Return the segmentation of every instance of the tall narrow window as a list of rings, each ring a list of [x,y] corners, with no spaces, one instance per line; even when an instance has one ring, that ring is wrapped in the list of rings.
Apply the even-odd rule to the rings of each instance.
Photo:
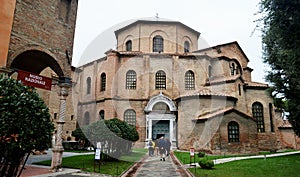
[[[188,70],[185,74],[185,89],[188,90],[194,90],[195,88],[195,83],[194,72],[189,70],[189,72]]]
[[[190,43],[187,41],[185,41],[184,44],[184,53],[188,53],[190,50]]]
[[[231,63],[230,68],[231,75],[235,75],[236,73],[236,68],[234,63]]]
[[[102,73],[100,79],[101,80],[100,83],[100,91],[105,91],[106,87],[106,74],[104,73]]]
[[[208,67],[208,76],[209,78],[212,77],[212,66],[210,64]]]
[[[130,40],[128,40],[125,45],[126,45],[126,51],[132,51],[132,41]]]
[[[257,102],[255,102],[254,104],[253,102],[252,109],[252,113],[254,118],[256,119],[257,123],[257,132],[262,133],[260,132],[265,132],[264,122],[263,111],[263,105],[261,103]]]
[[[239,96],[241,96],[241,84],[238,84],[238,88]]]
[[[91,79],[89,76],[86,81],[87,88],[87,92],[85,93],[90,94],[91,92]]]
[[[100,110],[102,111],[99,111],[99,119],[102,120],[104,119],[105,114],[104,110]]]
[[[233,121],[232,121],[228,123],[228,142],[239,142],[239,126],[237,122]]]
[[[273,113],[273,107],[272,103],[269,103],[269,108],[270,122],[271,132],[274,132],[274,125],[273,120],[273,116],[272,111]]]
[[[157,72],[155,76],[155,89],[160,90],[165,90],[166,88],[166,75],[164,71],[161,70]]]
[[[132,70],[129,70],[126,74],[126,89],[134,89],[132,90],[136,89],[136,78],[137,80],[136,76],[136,72]]]
[[[129,109],[125,111],[124,116],[124,121],[131,125],[136,126],[136,112],[134,110],[130,109]]]
[[[89,125],[90,121],[90,117],[89,112],[85,112],[84,117],[84,125]]]
[[[160,36],[155,36],[153,39],[153,52],[160,52],[158,53],[163,52],[164,42],[163,38]]]

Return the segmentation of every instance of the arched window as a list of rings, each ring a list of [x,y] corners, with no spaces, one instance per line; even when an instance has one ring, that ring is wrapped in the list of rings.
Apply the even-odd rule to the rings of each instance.
[[[209,78],[212,77],[212,66],[210,64],[208,67],[208,76]]]
[[[164,71],[161,70],[157,72],[155,76],[155,89],[160,90],[165,90],[166,88],[166,75]]]
[[[194,72],[189,70],[189,72],[188,70],[185,74],[185,89],[188,90],[194,90],[195,88],[195,83]]]
[[[105,118],[105,116],[104,118],[105,114],[104,110],[100,110],[102,111],[99,111],[99,119],[102,120]]]
[[[188,53],[190,50],[190,43],[187,41],[185,41],[184,44],[184,53]]]
[[[86,81],[87,89],[87,94],[90,94],[91,92],[91,79],[89,76]]]
[[[136,89],[136,72],[132,70],[129,70],[126,74],[126,89],[134,89],[132,90]]]
[[[160,36],[155,36],[153,39],[153,52],[160,52],[158,53],[163,52],[164,43],[163,45],[164,41],[163,38]]]
[[[239,126],[237,122],[233,121],[232,121],[228,123],[228,142],[239,142]]]
[[[100,79],[100,91],[105,91],[106,87],[106,74],[104,73],[102,73]]]
[[[130,40],[128,40],[125,45],[126,45],[126,51],[132,51],[132,41]]]
[[[257,102],[255,102],[254,104],[253,102],[252,109],[252,113],[254,118],[256,119],[257,123],[257,132],[262,133],[260,132],[265,132],[264,122],[263,109],[263,105],[261,103]]]
[[[124,114],[124,121],[128,123],[130,125],[136,126],[136,113],[133,109],[129,109],[125,111]]]
[[[90,117],[89,112],[85,112],[84,117],[84,125],[89,125],[90,121]]]

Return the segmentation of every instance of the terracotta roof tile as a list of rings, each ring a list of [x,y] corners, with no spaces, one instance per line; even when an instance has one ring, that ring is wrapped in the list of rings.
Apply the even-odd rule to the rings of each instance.
[[[210,78],[206,83],[206,85],[208,85],[222,83],[236,81],[239,77],[240,79],[240,76],[242,75],[238,74],[237,75],[225,77],[224,76],[220,77]]]
[[[255,120],[252,116],[238,110],[237,110],[233,107],[230,107],[226,108],[217,110],[207,113],[197,116],[199,117],[193,120],[196,121],[201,120],[205,120],[221,115],[223,115],[232,111],[234,111],[241,115],[242,115],[251,119],[255,121]]]
[[[284,129],[288,129],[292,128],[292,126],[289,122],[288,120],[284,120],[282,124],[282,125],[279,126],[279,128]]]
[[[268,84],[256,82],[245,82],[247,88],[248,87],[265,87],[265,88],[269,87]]]
[[[204,120],[215,117],[216,116],[223,114],[226,112],[234,109],[233,107],[229,107],[224,109],[214,111],[212,112],[200,115],[198,117],[196,120]]]
[[[234,97],[232,96],[224,93],[220,93],[214,92],[207,88],[204,88],[196,91],[192,91],[178,97],[178,98],[180,97],[184,97],[199,96],[214,96],[229,97]]]

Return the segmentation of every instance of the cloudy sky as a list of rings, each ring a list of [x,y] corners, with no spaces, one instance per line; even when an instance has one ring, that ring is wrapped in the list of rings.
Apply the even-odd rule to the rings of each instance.
[[[80,0],[78,9],[77,20],[73,53],[73,65],[77,66],[85,60],[82,56],[91,47],[91,43],[97,39],[103,38],[102,42],[105,49],[103,51],[113,48],[115,44],[108,41],[104,36],[108,36],[106,32],[114,26],[128,20],[147,17],[155,17],[157,13],[159,17],[178,21],[200,32],[202,37],[209,46],[213,46],[230,42],[237,41],[248,57],[250,61],[249,66],[254,69],[252,76],[253,81],[264,82],[265,72],[266,68],[262,61],[261,33],[259,29],[255,30],[258,22],[253,22],[260,17],[256,14],[259,10],[259,0],[191,0],[110,0],[106,1],[96,0]],[[88,58],[93,58],[97,59],[98,56],[95,55]],[[101,50],[96,50],[94,45],[94,50],[103,54]],[[96,48],[100,46],[99,43]]]

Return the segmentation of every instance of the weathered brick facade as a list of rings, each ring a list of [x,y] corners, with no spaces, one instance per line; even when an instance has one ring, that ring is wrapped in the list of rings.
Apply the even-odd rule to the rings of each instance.
[[[5,25],[11,25],[6,27],[4,33],[0,29],[2,35],[9,39],[9,43],[5,43],[5,48],[1,48],[1,57],[0,68],[14,72],[13,77],[17,76],[16,70],[23,70],[51,78],[56,79],[62,76],[71,77],[72,73],[71,65],[72,59],[73,41],[74,37],[78,0],[6,0],[0,2],[1,8],[1,12],[5,11]],[[53,80],[53,85],[51,91],[38,89],[38,92],[45,101],[49,108],[52,120],[56,122],[59,117],[59,88]],[[71,139],[71,133],[76,127],[76,120],[72,103],[72,92],[71,89],[67,101],[67,108],[66,112],[63,139]],[[4,56],[4,64],[2,64],[2,56]],[[1,21],[3,12],[1,14]]]
[[[99,120],[101,113],[104,113],[104,119],[118,118],[127,121],[132,121],[132,117],[128,118],[127,111],[134,111],[134,120],[140,136],[136,146],[145,146],[145,142],[163,135],[171,140],[174,148],[189,150],[192,146],[197,150],[204,150],[215,154],[232,153],[256,153],[261,150],[270,150],[291,147],[284,139],[292,132],[282,134],[278,128],[283,122],[281,116],[275,112],[272,100],[266,92],[267,84],[252,82],[251,77],[252,69],[248,67],[249,60],[240,47],[237,42],[228,43],[197,51],[199,33],[179,22],[156,19],[150,20],[137,20],[116,31],[117,49],[108,51],[105,57],[86,64],[80,67],[76,76],[78,103],[77,113],[82,125]],[[154,51],[157,37],[161,40],[158,47],[162,47],[158,53]],[[161,78],[160,72],[166,74]]]

